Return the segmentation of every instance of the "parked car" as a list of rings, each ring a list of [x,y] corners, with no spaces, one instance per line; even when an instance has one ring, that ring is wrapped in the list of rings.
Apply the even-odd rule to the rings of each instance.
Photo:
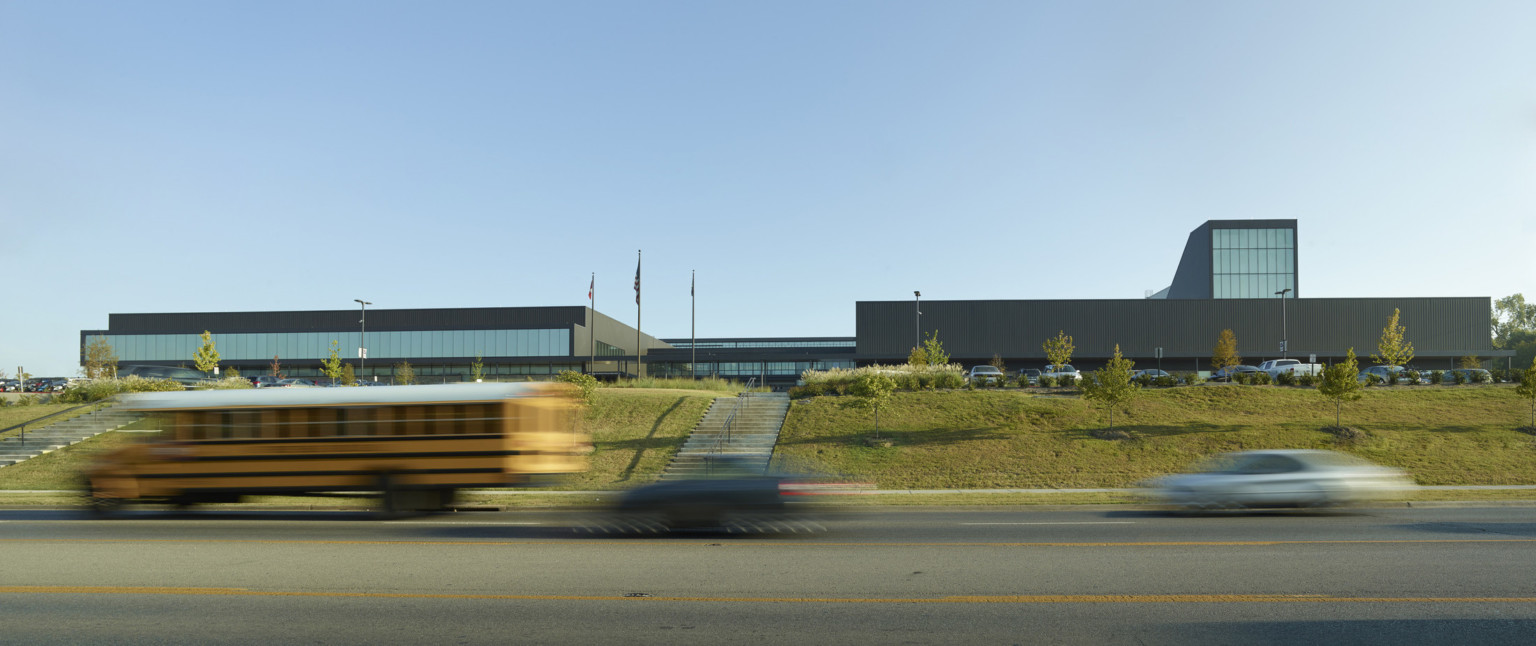
[[[1174,377],[1169,373],[1159,369],[1141,369],[1133,372],[1131,377],[1133,381],[1145,375],[1154,380],[1161,377]]]
[[[294,378],[283,379],[271,384],[271,387],[313,387],[318,386],[316,382],[310,379]]]
[[[251,377],[250,380],[253,386],[257,388],[269,387],[280,381],[280,378],[272,375],[258,375],[260,376]]]
[[[1029,385],[1036,385],[1039,383],[1039,379],[1042,373],[1037,369],[1021,369],[1018,374],[1019,378],[1026,380]]]
[[[1455,369],[1446,371],[1443,377],[1442,384],[1446,384],[1453,385],[1457,383],[1455,375],[1460,373],[1463,377],[1463,381],[1468,384],[1479,383],[1493,383],[1492,376],[1488,370],[1482,369]]]
[[[1263,362],[1256,368],[1260,371],[1268,373],[1272,379],[1278,379],[1280,375],[1288,373],[1294,376],[1308,375],[1319,376],[1323,373],[1324,368],[1323,364],[1305,363],[1295,359],[1277,359]]]
[[[1003,372],[995,366],[987,365],[974,366],[967,374],[966,378],[969,383],[973,383],[977,385],[985,385],[989,382],[995,383],[999,385],[1003,383],[1005,377]]]
[[[1081,380],[1082,376],[1080,372],[1070,364],[1067,364],[1059,366],[1051,365],[1046,365],[1042,372],[1042,376],[1054,378],[1059,380],[1064,377],[1070,377],[1075,380]]]
[[[1152,498],[1162,503],[1189,510],[1208,510],[1277,507],[1323,507],[1389,498],[1414,486],[1406,473],[1399,469],[1384,467],[1341,453],[1319,450],[1262,450],[1223,454],[1195,466],[1191,472],[1158,478],[1144,484]]]
[[[119,367],[118,376],[124,378],[131,376],[137,376],[147,379],[169,379],[178,383],[189,389],[212,382],[203,372],[187,368],[165,366],[131,365]]]
[[[1212,374],[1210,378],[1211,381],[1232,381],[1237,374],[1263,372],[1256,367],[1244,365],[1224,367]]]
[[[0,380],[0,392],[13,392],[18,390],[20,385],[18,380],[12,379]]]
[[[1389,383],[1392,377],[1396,377],[1400,380],[1407,380],[1406,368],[1394,365],[1374,365],[1360,370],[1357,379],[1360,383],[1368,383],[1373,376],[1381,383]]]

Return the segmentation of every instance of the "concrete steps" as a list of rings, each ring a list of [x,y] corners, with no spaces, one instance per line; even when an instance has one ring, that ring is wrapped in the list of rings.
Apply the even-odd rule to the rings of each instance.
[[[661,480],[696,478],[718,474],[724,469],[762,473],[766,471],[790,403],[787,393],[755,393],[748,396],[718,398],[662,474]],[[724,428],[728,419],[731,423],[729,429]]]
[[[111,408],[107,408],[96,412],[34,428],[28,426],[24,438],[18,434],[0,439],[0,467],[8,466],[79,442],[105,432],[117,429],[139,419],[141,415]]]

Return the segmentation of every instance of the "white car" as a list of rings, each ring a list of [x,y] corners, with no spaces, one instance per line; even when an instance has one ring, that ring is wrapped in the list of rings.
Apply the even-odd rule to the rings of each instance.
[[[1000,385],[1004,382],[1005,377],[1003,372],[994,366],[988,365],[980,365],[972,368],[967,374],[967,381],[979,385],[985,385],[989,380]]]
[[[1070,377],[1077,381],[1081,381],[1082,377],[1081,373],[1071,365],[1069,364],[1060,366],[1050,365],[1046,365],[1042,372],[1042,376],[1054,378],[1059,380],[1064,377]]]
[[[1223,454],[1199,464],[1189,473],[1167,476],[1145,483],[1149,496],[1158,502],[1187,510],[1210,510],[1279,507],[1323,507],[1391,498],[1413,486],[1406,473],[1399,469],[1379,466],[1346,454],[1320,450],[1260,450]]]

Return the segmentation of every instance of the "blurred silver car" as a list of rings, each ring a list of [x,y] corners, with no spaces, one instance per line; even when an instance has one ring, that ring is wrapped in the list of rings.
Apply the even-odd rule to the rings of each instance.
[[[1399,469],[1379,466],[1346,454],[1321,450],[1258,450],[1224,454],[1200,463],[1189,473],[1166,476],[1145,483],[1147,494],[1157,502],[1188,510],[1211,510],[1282,507],[1324,507],[1393,498],[1414,486],[1405,472]]]

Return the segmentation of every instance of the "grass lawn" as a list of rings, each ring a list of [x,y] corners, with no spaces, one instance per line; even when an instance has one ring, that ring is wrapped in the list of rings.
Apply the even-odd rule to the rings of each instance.
[[[1334,424],[1334,407],[1313,389],[1211,385],[1146,391],[1115,416],[1117,428],[1130,432],[1132,440],[1100,440],[1089,433],[1107,425],[1108,414],[1075,396],[1041,396],[1023,390],[897,393],[880,413],[881,435],[894,441],[892,448],[868,448],[862,441],[874,430],[872,413],[852,406],[852,398],[818,397],[793,403],[775,458],[781,465],[848,474],[874,483],[881,488],[1089,488],[1130,486],[1146,478],[1181,470],[1200,457],[1227,451],[1267,448],[1327,448],[1345,451],[1382,464],[1404,468],[1424,485],[1536,484],[1536,438],[1516,431],[1529,409],[1507,386],[1410,386],[1368,389],[1363,399],[1343,405],[1342,424],[1366,431],[1365,439],[1346,447],[1319,429]]]
[[[0,430],[75,407],[80,404],[35,404],[26,406],[13,405],[0,408]],[[67,420],[78,415],[91,412],[91,408],[84,408],[76,412],[56,417],[46,420],[46,424]],[[20,430],[13,430],[0,434],[0,437],[11,437],[20,435]],[[29,425],[26,431],[30,432],[37,429]]]

